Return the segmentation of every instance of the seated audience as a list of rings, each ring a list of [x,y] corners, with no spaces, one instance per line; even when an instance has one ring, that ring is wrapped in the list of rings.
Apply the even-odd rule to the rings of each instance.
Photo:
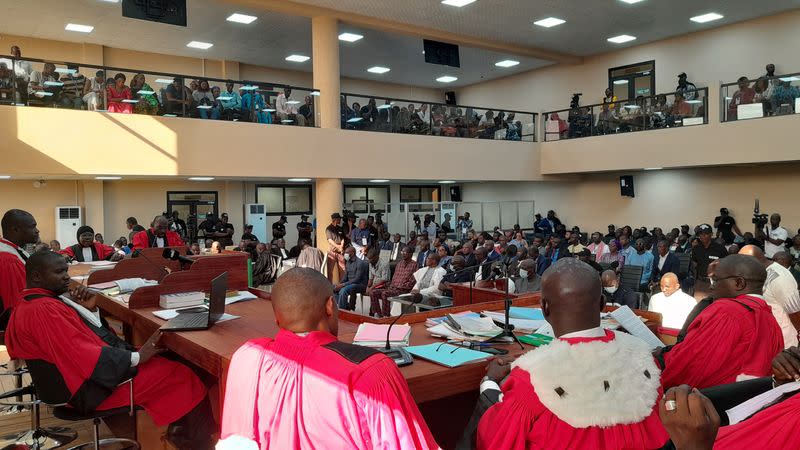
[[[208,80],[202,79],[198,84],[198,89],[193,91],[192,95],[198,116],[202,119],[219,119],[220,115],[219,107],[215,105],[215,99],[209,85]]]
[[[105,245],[100,241],[95,242],[95,237],[94,230],[88,226],[80,226],[77,231],[77,239],[78,243],[58,252],[71,261],[84,262],[91,262],[107,260],[112,261],[117,261],[123,258],[124,254],[114,249],[113,247]]]
[[[145,75],[141,73],[137,73],[132,79],[130,89],[133,97],[139,101],[134,106],[134,113],[141,114],[154,115],[158,113],[159,107],[158,100],[153,89],[145,80]]]
[[[625,287],[619,285],[619,275],[613,270],[607,270],[601,273],[601,281],[603,288],[603,294],[607,303],[612,305],[627,306],[634,310],[639,307],[639,295]]]
[[[163,95],[164,100],[163,102],[166,113],[178,116],[188,116],[192,112],[193,100],[193,95],[191,90],[185,86],[183,78],[175,77],[170,85],[164,90]]]
[[[651,251],[647,251],[645,240],[640,238],[636,240],[635,251],[631,252],[625,257],[625,266],[638,266],[643,268],[642,275],[640,281],[640,291],[644,292],[647,288],[652,276],[654,257]]]
[[[325,255],[321,250],[312,246],[310,240],[306,238],[300,238],[298,245],[301,249],[296,262],[296,267],[306,268],[310,268],[320,272],[323,271],[325,260]]]
[[[657,253],[653,262],[651,281],[652,285],[658,285],[663,274],[670,273],[676,274],[680,272],[680,261],[677,256],[669,251],[669,242],[665,240],[660,240],[657,245]]]
[[[252,277],[254,286],[258,286],[271,284],[276,280],[280,266],[280,258],[272,254],[265,243],[258,243],[255,250],[257,257],[253,265]]]
[[[242,99],[238,91],[234,89],[234,83],[228,82],[226,85],[226,90],[222,92],[218,100],[221,107],[221,114],[225,120],[233,120],[240,117],[242,105]]]
[[[623,266],[625,261],[625,257],[622,252],[619,251],[619,245],[618,241],[611,239],[607,245],[608,251],[603,254],[598,262],[603,266],[608,267],[618,272]]]
[[[54,252],[60,252],[61,250],[61,245],[59,241],[57,240],[51,240],[49,243],[50,250]]]
[[[388,299],[392,297],[410,292],[416,283],[414,274],[418,269],[417,263],[412,258],[414,249],[409,246],[405,246],[401,252],[401,260],[397,262],[392,280],[387,287],[378,289],[373,289],[370,298],[371,302],[370,315],[379,317],[389,317],[391,314],[391,303]]]
[[[130,88],[125,85],[126,77],[123,73],[117,73],[114,78],[114,85],[106,87],[106,99],[108,103],[107,110],[110,112],[130,114],[133,112],[132,104],[122,101],[124,100],[132,100],[132,94]]]
[[[83,102],[86,104],[88,111],[95,111],[99,109],[104,109],[104,100],[103,100],[105,88],[105,72],[102,70],[97,70],[94,77],[86,79],[83,90],[85,94],[82,98]]]
[[[541,291],[541,278],[536,271],[536,262],[532,259],[527,259],[519,262],[519,277],[514,279],[515,291],[516,294],[522,294]]]
[[[221,254],[223,250],[223,248],[219,241],[213,241],[210,246],[209,249],[210,247],[209,253],[212,254]]]
[[[62,107],[76,109],[82,109],[83,103],[84,89],[86,82],[86,80],[84,76],[78,73],[78,65],[68,65],[66,74],[62,76],[60,81],[63,83],[60,102]]]
[[[436,248],[437,252],[436,252],[439,258],[439,267],[447,269],[451,262],[452,258],[448,253],[447,245],[441,244]]]
[[[357,293],[365,293],[369,279],[369,263],[362,259],[356,257],[356,250],[352,247],[347,247],[344,252],[345,266],[345,274],[341,281],[334,286],[333,290],[337,297],[337,304],[339,309],[350,310],[355,310],[355,297]]]
[[[389,262],[380,258],[380,250],[374,248],[369,251],[367,258],[369,265],[369,277],[366,294],[370,296],[373,289],[379,289],[385,286],[391,279]]]
[[[588,248],[583,248],[576,256],[579,260],[587,264],[596,270],[600,274],[603,270],[602,266],[595,261],[595,257],[593,256]]]
[[[415,283],[411,290],[416,303],[420,303],[428,305],[437,306],[440,304],[438,297],[442,294],[438,287],[446,273],[445,269],[439,266],[439,255],[436,253],[431,253],[427,256],[425,267],[418,269],[413,275]]]
[[[674,273],[669,272],[664,274],[659,282],[660,292],[652,296],[649,301],[648,310],[662,314],[662,327],[679,330],[683,327],[687,317],[692,311],[698,302],[691,296],[682,291],[678,278]]]

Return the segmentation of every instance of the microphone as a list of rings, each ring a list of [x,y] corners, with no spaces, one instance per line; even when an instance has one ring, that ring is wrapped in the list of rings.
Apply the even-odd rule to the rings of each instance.
[[[174,249],[169,248],[165,248],[162,253],[162,257],[169,260],[178,261],[184,264],[194,264],[195,260],[182,255]]]
[[[377,350],[384,354],[395,362],[400,367],[412,364],[413,362],[413,358],[409,352],[405,348],[397,347],[392,348],[390,345],[390,334],[392,327],[404,314],[402,313],[396,317],[389,326],[387,330],[386,342],[384,348],[378,348]]]
[[[141,249],[136,249],[131,253],[131,258],[137,258],[141,256],[143,258],[147,261],[152,265],[160,270],[163,274],[159,280],[159,283],[163,277],[171,273],[171,271],[167,267],[159,265],[150,259],[143,253]]]

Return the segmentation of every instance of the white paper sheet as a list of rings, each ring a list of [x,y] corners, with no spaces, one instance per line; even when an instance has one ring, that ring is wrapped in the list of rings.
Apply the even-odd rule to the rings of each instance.
[[[659,347],[663,347],[664,343],[656,336],[628,306],[623,306],[608,314],[614,319],[630,334],[639,338],[649,345],[651,349],[655,349]]]
[[[800,388],[800,382],[792,382],[780,386],[750,399],[726,411],[731,426],[744,420],[773,403],[784,394],[796,391]]]

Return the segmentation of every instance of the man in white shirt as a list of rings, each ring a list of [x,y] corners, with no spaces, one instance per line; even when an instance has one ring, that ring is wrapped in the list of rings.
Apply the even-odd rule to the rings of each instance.
[[[746,245],[738,253],[753,256],[766,267],[767,275],[763,291],[764,300],[770,305],[774,316],[780,327],[783,335],[785,348],[798,345],[798,329],[800,329],[800,294],[798,294],[798,284],[791,272],[779,263],[768,260],[760,248],[752,245]]]
[[[291,92],[291,88],[286,87],[278,96],[277,95],[275,109],[280,120],[292,120],[297,122],[296,125],[305,126],[305,117],[297,114],[298,108],[295,106],[301,102],[297,101],[290,100]]]
[[[438,297],[442,295],[439,286],[443,278],[446,274],[446,270],[439,266],[440,256],[435,252],[430,252],[425,261],[425,266],[417,270],[413,275],[416,281],[411,293],[418,302],[429,305],[439,305]]]
[[[648,310],[662,314],[662,324],[665,328],[678,329],[682,329],[687,316],[689,315],[697,303],[695,299],[681,290],[678,278],[674,273],[668,272],[661,277],[660,284],[660,288],[661,292],[654,295],[650,300]]]
[[[757,238],[764,240],[764,253],[767,258],[772,259],[775,253],[784,250],[784,245],[788,237],[788,233],[786,229],[780,227],[781,217],[779,213],[775,213],[770,216],[770,223],[764,226],[762,230],[756,229]]]

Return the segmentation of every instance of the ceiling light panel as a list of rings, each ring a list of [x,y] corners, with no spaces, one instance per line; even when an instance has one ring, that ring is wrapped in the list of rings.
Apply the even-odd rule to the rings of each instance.
[[[632,41],[636,39],[636,37],[624,34],[606,39],[610,42],[618,44],[624,43]]]
[[[213,46],[213,45],[214,44],[205,42],[197,41],[190,41],[186,46],[190,48],[192,48],[206,50]]]
[[[344,32],[346,33],[342,33],[338,36],[339,40],[352,43],[362,39],[363,35],[352,33]]]
[[[375,66],[368,69],[367,70],[368,72],[378,74],[382,74],[387,72],[390,71],[390,68],[379,66]]]
[[[72,31],[76,32],[89,33],[93,31],[94,27],[94,26],[78,24],[68,23],[65,27],[66,32],[67,31]]]
[[[285,59],[286,61],[302,63],[307,61],[311,58],[309,56],[293,54],[288,56]]]
[[[511,60],[504,60],[496,63],[495,62],[495,66],[506,68],[515,66],[521,63],[519,61]]]
[[[225,20],[232,22],[240,23],[245,24],[250,24],[258,18],[255,16],[238,13],[233,13]]]
[[[456,81],[459,78],[452,76],[441,76],[437,78],[436,77],[436,81],[443,83],[448,83]]]
[[[534,22],[533,21],[534,25],[540,26],[545,28],[549,28],[563,24],[565,20],[558,18],[553,17],[549,17],[544,19],[542,19]]]
[[[472,3],[476,1],[477,0],[443,0],[441,3],[445,5],[458,7],[462,7]]]
[[[708,13],[706,14],[700,15],[690,18],[691,21],[698,23],[705,23],[721,19],[725,17],[717,13]]]

